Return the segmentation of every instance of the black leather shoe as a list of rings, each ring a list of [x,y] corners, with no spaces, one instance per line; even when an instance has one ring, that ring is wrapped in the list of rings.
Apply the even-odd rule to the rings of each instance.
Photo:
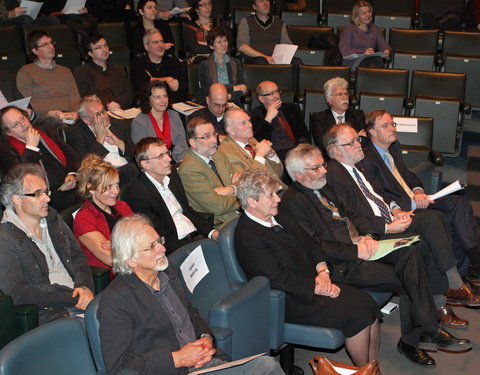
[[[419,348],[425,350],[431,350],[436,351],[437,349],[446,351],[455,352],[460,352],[468,350],[472,348],[471,342],[467,339],[459,339],[450,334],[449,332],[441,328],[439,328],[436,332],[430,333],[422,333],[420,337]]]
[[[411,361],[419,365],[432,367],[435,366],[435,361],[429,354],[415,346],[411,345],[405,343],[400,339],[397,345],[397,351],[403,355]]]

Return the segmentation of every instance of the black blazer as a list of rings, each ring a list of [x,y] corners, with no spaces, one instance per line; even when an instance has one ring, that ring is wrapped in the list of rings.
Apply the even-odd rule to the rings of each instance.
[[[381,217],[376,216],[370,205],[355,181],[344,167],[337,160],[329,159],[328,166],[327,183],[329,187],[336,195],[336,199],[330,199],[352,222],[357,228],[361,228],[364,233],[378,234],[381,235],[385,234],[385,220]],[[383,197],[383,192],[378,187],[374,181],[369,180],[375,192],[384,198],[386,204],[389,205],[391,201],[387,198]],[[364,169],[361,161],[355,167],[363,173]]]
[[[316,269],[316,264],[322,261],[327,261],[327,257],[320,246],[290,217],[285,217],[280,213],[275,218],[286,231],[282,233],[277,232],[276,228],[268,228],[250,219],[244,212],[240,217],[234,235],[236,254],[240,264],[249,279],[259,275],[267,277],[272,288],[281,290],[286,293],[286,302],[285,311],[287,319],[301,318],[304,314],[312,314],[318,310],[318,304],[312,303],[314,296]]]
[[[188,240],[178,240],[178,234],[172,217],[161,195],[153,184],[144,173],[140,173],[135,181],[128,187],[122,195],[122,199],[127,202],[134,212],[139,212],[144,214],[149,217],[152,222],[155,229],[160,235],[165,236],[166,242],[167,254],[191,241]],[[181,206],[184,214],[195,226],[199,232],[206,237],[214,228],[197,216],[193,209],[189,206],[185,191],[177,172],[173,167],[172,172],[169,176],[170,180],[169,187]]]
[[[322,151],[325,151],[322,140],[323,136],[326,132],[332,125],[336,124],[336,121],[332,113],[330,108],[324,111],[312,114],[311,123],[311,131],[314,142]],[[365,128],[365,113],[361,110],[351,109],[347,109],[345,116],[344,122],[350,124],[357,132]]]
[[[83,159],[87,154],[92,153],[96,154],[102,157],[106,156],[109,152],[103,145],[97,142],[94,134],[87,125],[83,121],[79,120],[73,128],[69,129],[66,133],[67,142],[75,149],[81,159]],[[134,146],[130,136],[130,128],[125,120],[110,119],[111,123],[109,130],[125,143],[125,152],[122,153],[120,149],[119,151],[121,156],[125,157],[128,161],[133,162],[133,152]]]
[[[300,108],[297,104],[291,103],[282,103],[281,109],[291,128],[297,143],[311,143],[309,134]],[[264,139],[271,140],[272,132],[272,125],[265,120],[265,118],[267,111],[263,105],[261,105],[252,110],[250,114],[255,138],[260,141]],[[271,122],[278,122],[277,117]]]
[[[400,206],[402,210],[407,211],[411,210],[411,199],[396,179],[388,167],[382,159],[372,142],[369,142],[364,149],[365,156],[363,163],[365,168],[364,173],[369,180],[375,178],[382,187],[383,195],[394,201]],[[392,145],[388,149],[392,157],[396,167],[402,177],[410,188],[420,187],[423,189],[422,183],[415,173],[411,172],[405,164],[396,146]]]
[[[184,375],[188,373],[188,368],[174,368],[173,358],[171,352],[181,349],[175,334],[175,329],[168,317],[154,296],[147,287],[134,273],[127,275],[117,275],[103,293],[98,308],[97,317],[100,323],[100,336],[104,360],[109,374],[115,374],[122,369],[129,368],[144,374]],[[184,283],[176,268],[171,264],[165,272],[169,277],[170,284],[189,314],[197,338],[203,333],[212,334],[210,328],[200,315],[197,309],[193,308],[187,298]],[[224,354],[217,353],[217,355],[226,359]]]
[[[211,121],[211,122],[214,126],[215,130],[218,134],[225,135],[226,135],[223,117],[221,122],[217,121],[217,117],[211,113],[211,111],[207,108],[203,108],[201,109],[196,111],[189,116],[187,122],[196,117],[202,116],[205,117]]]

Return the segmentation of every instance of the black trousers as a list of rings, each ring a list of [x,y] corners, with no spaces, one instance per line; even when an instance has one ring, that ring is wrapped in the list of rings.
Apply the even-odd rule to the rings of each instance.
[[[417,345],[422,332],[432,332],[438,329],[437,313],[424,263],[422,258],[423,246],[421,242],[408,247],[399,249],[376,261],[358,261],[347,265],[333,266],[332,281],[345,283],[352,286],[371,291],[386,292],[400,291],[400,312],[402,339],[406,344]]]

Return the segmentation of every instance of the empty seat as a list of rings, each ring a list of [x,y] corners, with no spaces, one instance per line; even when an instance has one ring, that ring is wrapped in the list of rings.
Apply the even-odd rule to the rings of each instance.
[[[300,58],[305,65],[323,65],[324,61],[324,49],[313,49],[309,48],[309,41],[311,37],[316,38],[321,38],[322,35],[334,32],[332,27],[309,26],[287,25],[287,29],[292,43],[299,46],[295,54],[296,57]]]
[[[388,13],[376,13],[374,22],[378,26],[386,30],[385,36],[388,41],[390,30],[392,28],[404,28],[409,29],[412,25],[412,17],[409,15],[396,14]]]
[[[438,30],[421,30],[405,29],[391,28],[389,39],[389,43],[393,50],[393,68],[397,69],[422,70],[435,70],[437,65],[436,59],[438,48]]]
[[[285,24],[290,25],[314,26],[318,25],[318,14],[314,12],[308,11],[302,12],[286,11],[282,11],[281,17]]]
[[[407,15],[411,17],[415,17],[416,7],[416,0],[372,0],[371,3],[374,10],[376,14],[398,14]]]
[[[18,30],[15,25],[10,26],[4,26],[0,27],[0,40],[2,41],[0,44],[0,69],[8,71],[15,73],[19,68],[25,64],[25,54],[22,47],[22,42]]]
[[[445,14],[448,11],[462,13],[464,9],[465,4],[465,0],[421,0],[419,7],[419,14],[422,19],[423,14],[431,13],[434,18],[438,18]]]
[[[342,12],[330,11],[326,16],[326,25],[330,27],[334,27],[337,31],[339,27],[348,25],[350,22],[351,12]]]
[[[260,82],[267,80],[275,82],[280,89],[284,91],[293,90],[295,81],[294,78],[294,70],[292,65],[266,65],[244,64],[244,72],[246,84],[249,90],[254,91]]]
[[[480,33],[462,32],[446,31],[444,35],[443,49],[444,61],[444,72],[466,73],[467,77],[465,99],[472,107],[480,107],[480,54]]]
[[[466,74],[454,73],[447,73],[420,71],[415,70],[412,75],[411,96],[415,101],[414,108],[414,115],[434,118],[433,149],[446,154],[455,155],[460,151],[464,113],[469,111],[469,105],[464,103],[466,82]]]
[[[356,73],[355,90],[355,94],[358,99],[360,109],[366,113],[378,109],[382,109],[386,110],[393,115],[402,115],[406,106],[406,100],[408,96],[409,70],[403,69],[387,69],[365,68],[358,67]]]

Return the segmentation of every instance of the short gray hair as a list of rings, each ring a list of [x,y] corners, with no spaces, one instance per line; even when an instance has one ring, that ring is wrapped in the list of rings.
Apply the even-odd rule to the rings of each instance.
[[[137,257],[135,248],[142,232],[141,227],[148,226],[146,225],[152,226],[150,220],[145,216],[141,214],[135,214],[135,215],[123,218],[118,221],[114,227],[111,234],[112,257],[113,261],[113,272],[123,275],[133,273],[128,264],[126,260]]]
[[[338,135],[346,129],[351,127],[350,125],[346,124],[335,124],[330,127],[324,135],[322,140],[323,140],[324,147],[326,148],[329,157],[333,159],[333,148],[338,142]]]
[[[349,84],[348,83],[344,78],[340,77],[335,77],[325,82],[323,89],[324,89],[324,95],[327,99],[328,98],[332,95],[332,91],[335,87],[339,87],[343,89],[348,89]]]
[[[5,207],[13,209],[13,204],[12,199],[13,195],[20,195],[24,193],[23,188],[23,183],[26,176],[29,175],[37,176],[43,178],[47,182],[45,174],[42,168],[38,164],[28,163],[20,163],[10,169],[4,177],[2,181],[2,186],[1,190],[2,198],[2,202]]]
[[[304,157],[311,155],[316,152],[322,153],[317,147],[309,144],[298,144],[295,148],[290,150],[287,154],[285,161],[285,166],[288,174],[292,180],[296,182],[295,173],[304,174],[305,172],[305,166]]]
[[[234,112],[240,112],[247,113],[243,110],[244,109],[232,107],[234,108],[228,109],[226,110],[224,114],[224,119],[225,129],[228,135],[229,134],[229,130],[228,132],[229,127],[233,124],[234,119],[236,118]]]
[[[92,103],[96,103],[98,102],[102,104],[101,100],[97,95],[93,94],[94,95],[87,95],[81,98],[80,105],[80,106],[77,112],[78,112],[79,116],[82,120],[89,117],[87,113],[87,106]]]
[[[248,198],[252,198],[258,200],[261,194],[265,192],[268,187],[274,189],[277,187],[282,185],[278,177],[270,171],[260,168],[254,168],[246,171],[242,174],[238,182],[237,189],[237,196],[243,209],[248,208]]]
[[[149,43],[152,35],[156,34],[157,33],[161,34],[163,38],[163,36],[160,31],[161,30],[155,29],[157,28],[153,28],[145,31],[143,38],[143,40],[142,40],[144,45]]]

